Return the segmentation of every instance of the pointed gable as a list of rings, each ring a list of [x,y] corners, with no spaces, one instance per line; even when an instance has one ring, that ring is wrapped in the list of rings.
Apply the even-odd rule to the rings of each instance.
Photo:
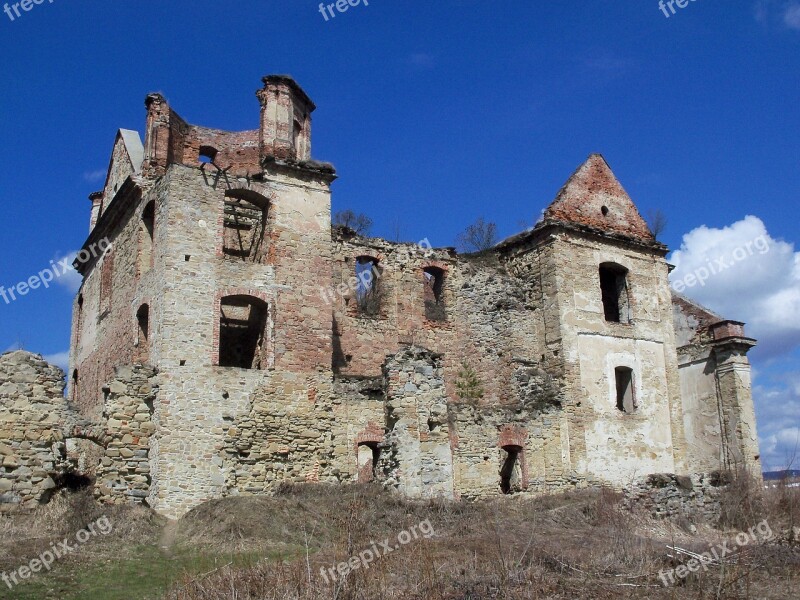
[[[104,191],[104,206],[108,205],[123,182],[131,175],[141,173],[144,152],[142,143],[138,132],[124,129],[120,129],[117,134],[108,170]]]
[[[653,235],[631,199],[617,179],[602,155],[593,153],[587,160],[569,179],[544,214],[545,221],[557,221],[600,229],[608,232],[648,241],[655,241]]]

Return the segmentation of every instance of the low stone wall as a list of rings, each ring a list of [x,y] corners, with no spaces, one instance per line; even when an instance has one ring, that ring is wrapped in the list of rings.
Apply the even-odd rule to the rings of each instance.
[[[48,364],[42,357],[21,350],[0,355],[0,512],[11,512],[30,509],[47,500],[57,486],[56,481],[64,456],[62,425],[68,413],[68,407],[64,395],[64,372],[59,368]]]
[[[685,517],[692,520],[717,521],[720,513],[720,494],[729,480],[725,474],[716,472],[708,474],[694,474],[690,476],[681,476],[673,474],[653,474],[639,480],[623,491],[623,507],[630,509],[646,510],[655,518]]]
[[[136,365],[115,368],[115,378],[106,386],[105,412],[107,419],[105,426],[105,451],[96,470],[95,496],[101,501],[118,504],[127,503],[142,503],[149,493],[151,481],[150,450],[151,437],[156,431],[152,421],[153,405],[157,390],[154,380],[157,372],[152,367]]]

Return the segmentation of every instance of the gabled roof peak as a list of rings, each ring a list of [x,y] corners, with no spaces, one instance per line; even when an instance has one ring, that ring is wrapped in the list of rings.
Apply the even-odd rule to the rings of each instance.
[[[654,241],[655,238],[630,197],[616,177],[604,157],[598,153],[593,153],[572,175],[561,189],[552,204],[545,211],[543,219],[547,220],[582,225],[647,241]]]

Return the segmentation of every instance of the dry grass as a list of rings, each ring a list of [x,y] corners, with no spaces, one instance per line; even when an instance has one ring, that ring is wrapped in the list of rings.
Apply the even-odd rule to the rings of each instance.
[[[532,499],[515,496],[480,502],[410,502],[373,485],[345,486],[308,485],[283,487],[276,497],[240,497],[208,502],[168,526],[176,543],[163,550],[165,521],[144,508],[98,506],[87,494],[62,494],[32,515],[0,519],[0,571],[14,567],[105,514],[115,526],[112,535],[93,541],[61,565],[56,592],[51,579],[44,579],[14,598],[155,598],[162,594],[170,600],[302,600],[319,599],[354,600],[397,599],[430,600],[622,598],[678,599],[793,598],[800,579],[800,543],[791,536],[800,519],[800,489],[781,486],[766,491],[745,481],[734,481],[723,499],[723,524],[659,520],[620,509],[618,496],[611,491],[586,491]],[[664,587],[658,573],[687,562],[666,546],[676,546],[699,554],[719,545],[766,518],[776,538],[768,543],[750,544],[716,564],[680,580],[675,586]],[[394,546],[398,535],[427,520],[433,526],[433,536],[421,537],[333,582],[319,573],[389,538]],[[113,580],[131,588],[143,575],[148,572],[149,590],[126,595],[111,589]]]
[[[506,498],[479,503],[407,502],[369,485],[344,488],[306,486],[287,489],[276,499],[236,499],[236,513],[251,507],[248,529],[236,531],[230,544],[254,543],[269,546],[278,541],[293,547],[296,554],[265,560],[248,569],[222,568],[202,578],[187,578],[167,595],[172,600],[339,599],[344,600],[403,599],[436,600],[566,598],[787,598],[800,582],[800,557],[791,546],[773,543],[750,546],[705,571],[690,575],[674,587],[663,587],[658,571],[675,567],[684,561],[670,558],[666,545],[678,546],[700,553],[736,533],[701,526],[692,535],[676,524],[619,510],[617,496],[607,491],[574,493],[538,499]],[[372,563],[369,569],[360,568],[334,582],[321,577],[320,570],[347,560],[385,537],[396,541],[398,533],[429,518],[436,534],[429,539],[421,538]],[[784,489],[780,498],[760,498],[759,510],[781,510],[770,517],[782,522],[797,505],[797,490]],[[182,528],[196,533],[189,537],[198,543],[202,520],[220,512],[227,501],[222,501],[204,515],[196,512]],[[224,519],[221,525],[209,523],[216,545],[221,543],[220,531],[231,528]],[[264,532],[271,515],[275,515],[275,528]],[[751,506],[743,503],[745,516],[754,517]]]

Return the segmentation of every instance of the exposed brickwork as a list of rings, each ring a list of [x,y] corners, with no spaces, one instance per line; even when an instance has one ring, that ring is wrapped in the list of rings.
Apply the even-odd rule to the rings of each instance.
[[[654,237],[625,190],[614,175],[604,158],[598,154],[593,154],[570,178],[561,190],[555,200],[545,212],[545,220],[553,220],[587,226],[602,231],[616,233],[647,241],[655,241]]]
[[[112,254],[81,267],[85,279],[74,310],[71,370],[79,372],[70,394],[86,419],[101,424],[109,405],[102,388],[116,377],[114,369],[147,361],[159,372],[146,451],[150,481],[140,459],[132,466],[138,478],[118,483],[166,514],[179,515],[205,499],[231,494],[269,492],[281,481],[377,481],[416,496],[475,497],[503,493],[539,493],[602,482],[619,486],[642,472],[685,472],[718,460],[752,462],[754,425],[747,376],[747,341],[733,323],[711,336],[707,317],[673,309],[664,247],[654,240],[636,208],[601,156],[593,155],[571,178],[536,227],[478,255],[459,256],[454,250],[361,237],[344,228],[331,229],[331,185],[337,176],[331,164],[311,160],[311,100],[291,78],[271,75],[257,94],[261,110],[258,130],[227,132],[186,124],[160,95],[148,95],[145,143],[122,132],[115,145],[99,218],[86,244],[106,235],[114,245]],[[705,376],[679,367],[678,345],[719,361],[719,386],[732,400],[720,410],[688,390]],[[610,264],[622,275],[625,319],[608,319],[599,268]],[[637,410],[627,413],[617,409],[616,368],[630,369]],[[369,303],[361,297],[364,256],[375,260]],[[149,306],[149,332],[143,348],[136,315],[143,303]],[[473,395],[458,386],[464,368],[474,374]],[[230,296],[245,297],[231,302],[221,335],[222,299]],[[151,206],[152,244],[141,242]],[[246,358],[240,368],[220,366],[236,356]],[[145,447],[128,447],[138,460]],[[431,273],[441,276],[434,292]],[[702,401],[703,415],[692,411]]]

